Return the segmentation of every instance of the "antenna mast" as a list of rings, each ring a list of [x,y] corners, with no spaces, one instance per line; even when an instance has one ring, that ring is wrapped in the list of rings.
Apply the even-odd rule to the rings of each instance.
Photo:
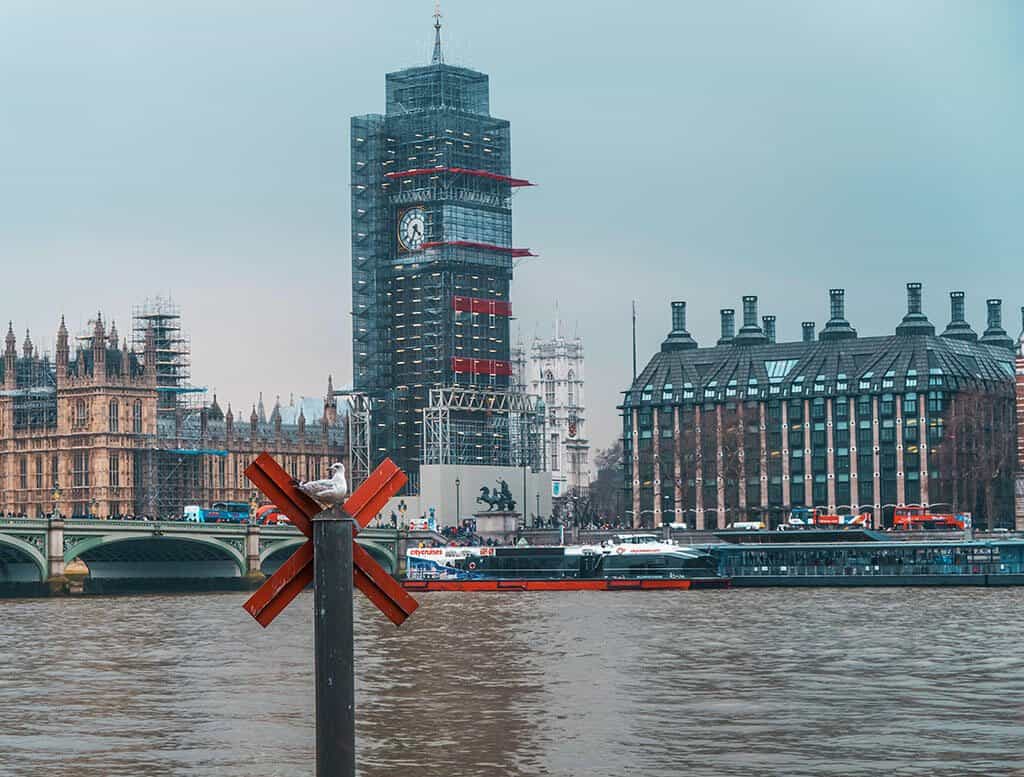
[[[633,381],[636,382],[637,368],[637,356],[636,333],[636,324],[637,320],[636,313],[636,303],[634,299],[632,302],[632,355]]]
[[[434,18],[435,39],[432,60],[432,64],[442,64],[443,60],[440,31],[441,29],[441,21],[440,0],[435,1]]]

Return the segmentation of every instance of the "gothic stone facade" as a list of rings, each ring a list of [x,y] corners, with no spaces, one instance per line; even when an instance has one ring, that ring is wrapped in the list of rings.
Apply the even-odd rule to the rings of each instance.
[[[58,330],[54,362],[39,354],[27,333],[19,356],[13,328],[8,329],[3,357],[0,399],[0,511],[9,515],[42,516],[57,510],[67,516],[115,517],[133,515],[178,516],[184,503],[208,504],[220,500],[249,501],[254,493],[241,472],[260,450],[268,450],[300,477],[317,476],[343,454],[334,398],[328,395],[321,422],[307,428],[302,417],[291,428],[282,424],[279,407],[269,423],[253,414],[248,425],[235,427],[231,411],[225,416],[216,405],[189,412],[158,413],[157,356],[152,337],[147,336],[143,352],[137,354],[97,317],[91,337],[81,339],[73,354],[63,319]]]

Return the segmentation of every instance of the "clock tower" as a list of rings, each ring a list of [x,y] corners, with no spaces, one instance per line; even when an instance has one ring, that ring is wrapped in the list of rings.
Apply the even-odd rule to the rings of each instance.
[[[533,254],[512,244],[512,192],[531,183],[511,176],[509,121],[490,115],[488,75],[444,62],[439,11],[435,11],[435,44],[431,64],[386,74],[385,113],[356,116],[351,120],[353,359],[353,387],[370,398],[373,418],[370,446],[373,463],[390,454],[415,482],[423,441],[423,414],[432,389],[456,386],[507,390],[511,374],[509,334],[509,289],[515,258]]]

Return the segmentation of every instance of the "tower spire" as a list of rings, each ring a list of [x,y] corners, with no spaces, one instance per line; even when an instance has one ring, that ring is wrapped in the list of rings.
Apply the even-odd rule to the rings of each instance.
[[[440,0],[435,1],[434,18],[435,39],[432,60],[432,64],[443,64],[443,59],[441,41],[441,21]]]

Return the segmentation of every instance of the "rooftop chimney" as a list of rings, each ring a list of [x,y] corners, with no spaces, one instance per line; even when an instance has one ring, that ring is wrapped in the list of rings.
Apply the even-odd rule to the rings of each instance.
[[[830,300],[830,318],[818,339],[824,341],[830,341],[857,338],[857,333],[845,318],[845,290],[841,288],[834,288],[829,290]]]
[[[693,349],[699,347],[686,328],[686,301],[672,301],[671,306],[672,328],[669,334],[660,347],[663,352]]]
[[[772,344],[776,343],[776,316],[772,315],[762,316],[762,328],[768,343]]]
[[[901,336],[918,335],[935,335],[935,329],[922,311],[922,284],[914,282],[906,284],[907,294],[907,312],[902,321],[896,328],[896,334]]]
[[[731,344],[735,337],[735,309],[720,309],[721,321],[721,337],[716,345],[724,345]]]
[[[756,345],[768,342],[758,323],[758,296],[749,295],[743,297],[743,325],[735,339],[735,345]]]
[[[1002,327],[1001,316],[1002,299],[988,299],[987,304],[988,309],[987,322],[987,328],[980,339],[981,343],[1003,347],[1014,350],[1014,343]]]
[[[976,342],[979,338],[967,322],[965,318],[965,291],[951,291],[950,295],[951,317],[950,323],[942,333],[942,337],[970,342]]]
[[[802,328],[803,342],[807,343],[815,341],[815,322],[811,321],[805,321],[801,323]]]

